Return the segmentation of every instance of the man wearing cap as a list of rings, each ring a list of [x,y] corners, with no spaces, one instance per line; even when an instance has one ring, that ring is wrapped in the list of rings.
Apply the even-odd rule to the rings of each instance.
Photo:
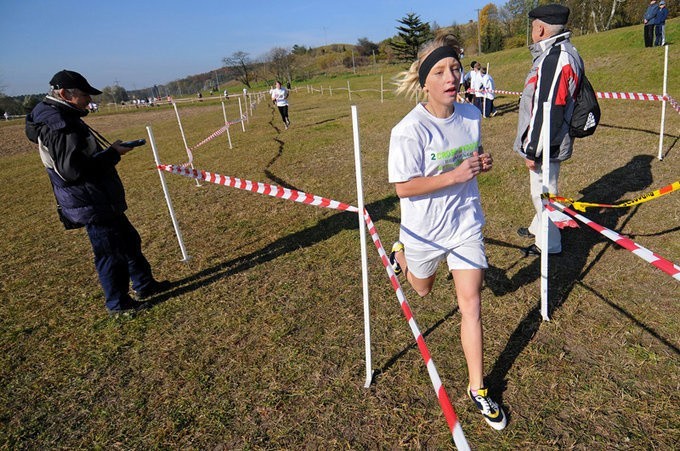
[[[659,8],[656,15],[655,20],[655,46],[662,46],[666,45],[665,36],[665,23],[668,15],[668,11],[665,0],[661,0],[659,3]]]
[[[67,70],[62,70],[54,75],[50,82],[51,90],[44,100],[38,104],[26,118],[26,134],[31,141],[38,144],[40,156],[50,179],[56,200],[59,217],[66,229],[85,227],[93,248],[95,265],[106,300],[106,307],[111,315],[130,314],[145,307],[149,304],[134,301],[129,292],[130,281],[139,301],[169,287],[168,281],[158,282],[153,278],[151,268],[141,249],[141,238],[124,213],[127,208],[124,189],[115,167],[123,155],[133,149],[117,141],[110,143],[81,119],[89,113],[87,108],[92,96],[101,94],[100,90],[93,88],[81,74]]]
[[[654,43],[655,26],[656,22],[656,16],[659,10],[659,6],[656,0],[650,0],[650,3],[645,12],[643,17],[644,27],[643,31],[644,33],[644,37],[645,47],[652,47]]]
[[[577,51],[570,41],[570,32],[565,29],[570,11],[567,7],[555,3],[538,7],[530,11],[532,44],[529,48],[533,58],[533,65],[526,79],[520,102],[517,134],[513,149],[522,156],[529,171],[531,199],[536,212],[529,227],[520,227],[517,232],[522,238],[535,238],[535,243],[523,250],[525,255],[541,255],[540,240],[536,239],[541,229],[541,215],[543,207],[541,198],[542,188],[542,154],[544,150],[541,135],[543,119],[543,102],[551,102],[550,126],[550,178],[547,185],[551,193],[558,194],[558,179],[561,162],[571,157],[573,146],[573,141],[568,131],[579,81],[584,70],[583,62]],[[561,236],[558,228],[550,221],[547,253],[556,254],[561,253]]]

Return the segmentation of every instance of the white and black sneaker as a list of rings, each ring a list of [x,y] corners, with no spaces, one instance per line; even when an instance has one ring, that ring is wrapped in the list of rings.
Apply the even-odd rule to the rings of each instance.
[[[507,424],[507,418],[502,408],[488,396],[488,388],[481,388],[473,392],[468,386],[468,395],[474,403],[489,425],[496,430],[503,430]]]

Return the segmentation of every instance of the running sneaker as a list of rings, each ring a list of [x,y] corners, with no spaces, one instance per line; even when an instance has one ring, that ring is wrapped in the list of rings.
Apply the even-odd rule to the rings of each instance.
[[[471,389],[468,386],[468,395],[474,403],[489,425],[496,430],[501,430],[505,428],[507,424],[507,419],[503,410],[500,406],[488,396],[488,389],[484,388],[478,389],[474,395]]]
[[[396,241],[393,245],[389,256],[389,260],[393,270],[396,275],[402,274],[402,269],[397,261],[395,257],[396,252],[404,252],[404,247],[402,242]]]

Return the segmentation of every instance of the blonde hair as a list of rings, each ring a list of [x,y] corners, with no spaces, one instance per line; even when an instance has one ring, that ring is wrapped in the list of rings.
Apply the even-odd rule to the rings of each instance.
[[[453,48],[460,55],[460,47],[456,38],[452,34],[444,32],[438,35],[432,40],[424,43],[418,53],[418,59],[412,63],[408,70],[401,72],[394,78],[394,83],[397,87],[394,92],[398,95],[404,94],[409,98],[417,98],[422,91],[419,79],[419,70],[420,66],[430,53],[436,49],[443,46],[448,46]]]

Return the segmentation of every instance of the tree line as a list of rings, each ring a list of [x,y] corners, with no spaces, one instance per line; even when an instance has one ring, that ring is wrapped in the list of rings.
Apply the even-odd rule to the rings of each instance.
[[[528,13],[533,7],[550,2],[542,0],[509,0],[500,7],[490,2],[478,11],[478,20],[460,24],[453,20],[447,26],[423,22],[417,13],[411,12],[396,20],[395,35],[375,44],[363,36],[354,45],[336,44],[313,48],[295,44],[292,48],[275,47],[259,58],[252,58],[247,52],[237,51],[221,59],[222,67],[208,73],[194,75],[144,89],[129,91],[118,85],[104,87],[98,101],[105,104],[127,102],[135,99],[195,95],[200,92],[221,93],[225,86],[239,84],[251,89],[256,84],[272,85],[278,80],[285,84],[309,79],[319,75],[331,75],[364,66],[383,64],[401,64],[415,59],[420,46],[442,28],[456,36],[467,55],[495,52],[506,49],[525,46],[530,43]],[[565,0],[556,2],[571,8],[569,27],[576,35],[599,32],[640,23],[648,2],[629,0]],[[33,95],[10,97],[4,96],[0,85],[0,109],[13,115],[28,112],[43,96]],[[669,1],[669,18],[677,16],[678,5]]]

